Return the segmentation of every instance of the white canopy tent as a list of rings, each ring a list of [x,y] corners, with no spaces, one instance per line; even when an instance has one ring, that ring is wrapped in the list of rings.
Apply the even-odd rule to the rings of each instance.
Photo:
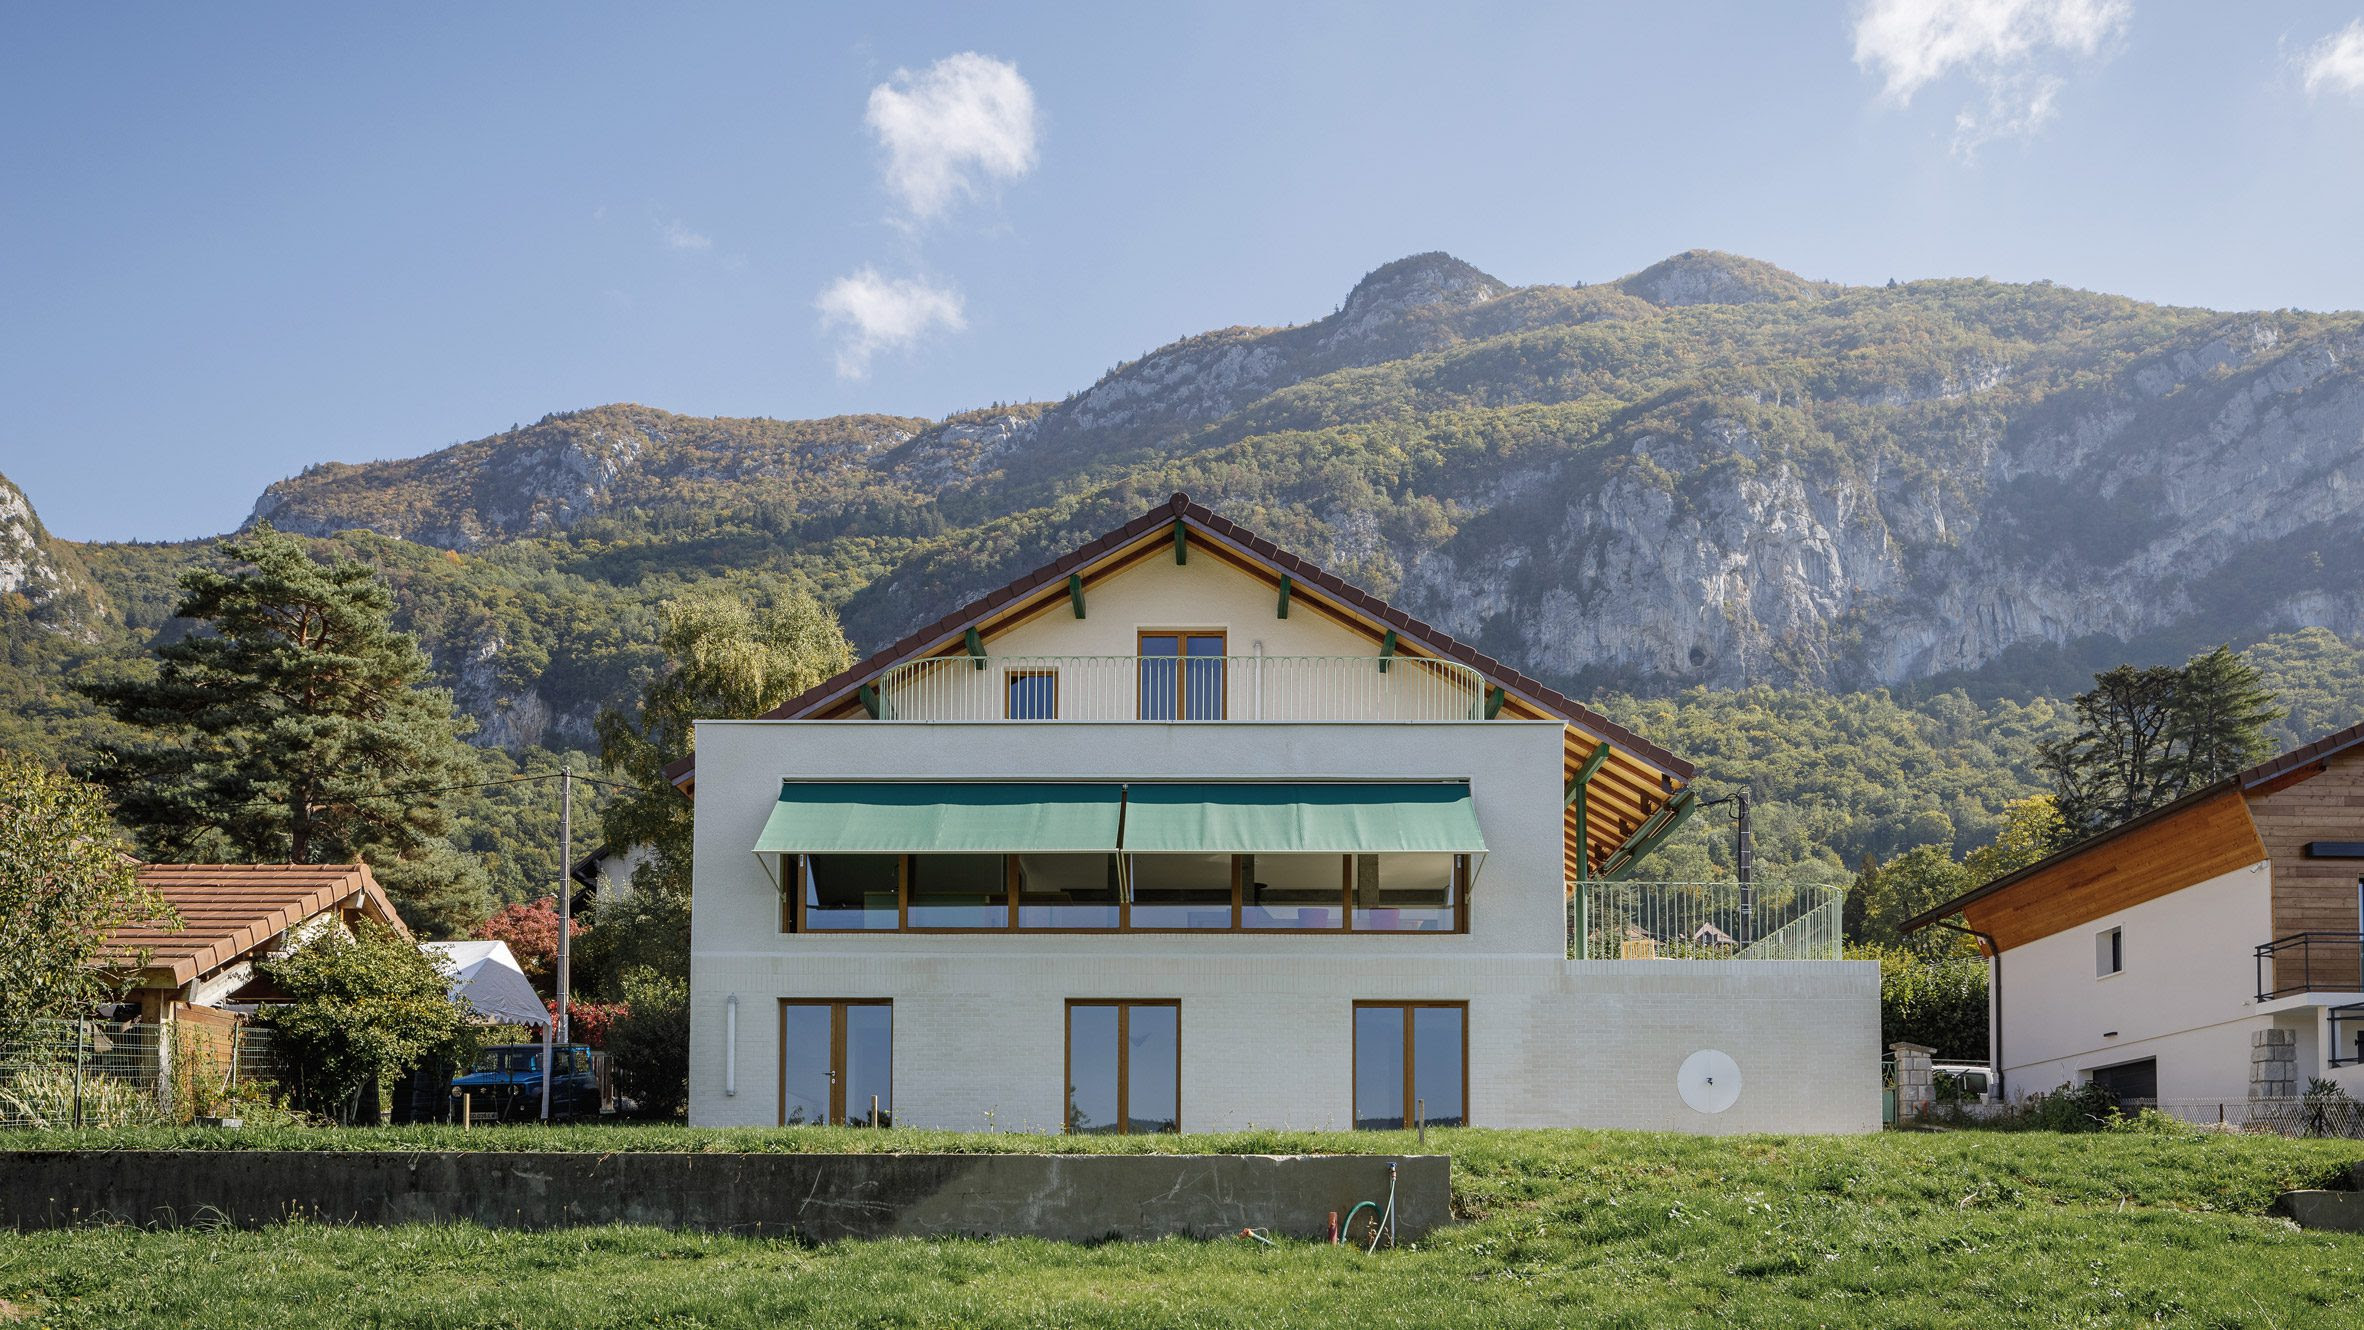
[[[495,939],[421,943],[422,949],[441,962],[451,979],[451,994],[464,1000],[488,1023],[540,1027],[552,1023],[547,1007],[527,979],[506,942]]]

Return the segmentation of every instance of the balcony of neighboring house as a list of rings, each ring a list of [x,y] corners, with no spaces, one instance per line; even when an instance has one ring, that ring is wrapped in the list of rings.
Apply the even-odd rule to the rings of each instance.
[[[2257,1000],[2261,1003],[2312,994],[2364,994],[2364,933],[2309,931],[2289,934],[2254,947]]]
[[[1409,723],[1485,719],[1501,704],[1479,671],[1458,662],[1391,654],[1348,656],[1226,654],[1223,635],[1142,634],[1136,656],[989,655],[973,644],[970,653],[932,657],[892,666],[862,692],[862,706],[877,719],[895,721],[1248,721]]]
[[[1568,954],[1571,959],[1601,961],[1725,960],[1834,960],[1841,959],[1843,888],[1824,884],[1785,882],[1688,882],[1612,879],[1571,883],[1568,901]]]

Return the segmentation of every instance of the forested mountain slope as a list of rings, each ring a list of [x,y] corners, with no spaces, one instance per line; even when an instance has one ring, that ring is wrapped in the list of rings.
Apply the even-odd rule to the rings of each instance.
[[[1752,260],[1693,252],[1607,286],[1513,288],[1445,255],[1416,256],[1377,270],[1328,318],[1289,329],[1226,329],[1162,347],[1054,406],[978,411],[937,425],[883,416],[814,422],[704,421],[622,406],[577,413],[407,462],[327,467],[271,487],[256,513],[319,534],[357,526],[457,550],[520,536],[607,547],[664,544],[646,566],[697,575],[763,562],[814,580],[843,610],[856,641],[874,645],[1182,488],[1549,681],[1660,693],[1694,685],[1897,686],[2100,642],[2174,648],[2312,625],[2364,631],[2364,512],[2350,497],[2364,477],[2364,320],[2355,315],[2229,314],[2160,307],[2052,286],[1942,280],[1866,289],[1811,283]]]

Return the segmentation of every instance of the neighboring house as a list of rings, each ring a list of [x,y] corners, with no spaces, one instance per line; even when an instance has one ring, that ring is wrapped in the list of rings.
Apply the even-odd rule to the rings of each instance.
[[[1990,1052],[2008,1097],[2099,1080],[2124,1098],[2228,1103],[2288,1099],[2322,1077],[2364,1096],[2364,916],[2364,727],[2358,725],[2273,759],[1978,888],[1905,923],[1908,931],[1941,925],[1958,914],[1990,956]]]
[[[178,925],[152,920],[120,928],[109,937],[99,963],[125,974],[126,1000],[138,1003],[142,1020],[165,1023],[188,1015],[218,1020],[221,1013],[251,1011],[253,1004],[275,996],[255,966],[331,931],[351,932],[360,919],[372,919],[407,937],[409,933],[366,865],[252,865],[146,864],[137,871],[142,886],[174,907]]]
[[[689,1115],[699,1125],[869,1121],[963,1129],[1189,1131],[1436,1124],[1621,1126],[1722,1131],[1867,1131],[1879,1125],[1877,966],[1837,960],[1837,897],[1777,928],[1725,922],[1751,941],[1730,959],[1570,960],[1572,931],[1613,958],[1635,866],[1692,808],[1689,764],[1177,494],[1173,501],[935,622],[758,720],[700,722],[695,761],[670,773],[697,797]]]
[[[539,1028],[551,1024],[549,1010],[528,979],[505,941],[474,939],[469,940],[420,943],[420,947],[450,975],[452,996],[466,1002],[481,1023]]]

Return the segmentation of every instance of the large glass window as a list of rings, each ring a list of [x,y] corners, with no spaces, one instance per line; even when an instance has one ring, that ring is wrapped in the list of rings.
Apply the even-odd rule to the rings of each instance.
[[[1071,1000],[1068,1005],[1067,1130],[1072,1133],[1134,1134],[1179,1131],[1179,1003],[1168,1000]]]
[[[804,856],[804,919],[807,930],[892,930],[899,927],[899,897],[902,856],[886,854],[819,854]]]
[[[781,1003],[781,1091],[780,1120],[782,1124],[890,1126],[892,1122],[892,1006],[884,1000],[791,1000]]]
[[[1130,857],[1131,897],[1129,927],[1137,929],[1231,929],[1234,857],[1227,854],[1149,854]]]
[[[1027,720],[1054,719],[1058,713],[1058,681],[1056,671],[1049,669],[1011,669],[1006,676],[1005,714],[1008,719]]]
[[[911,856],[908,913],[909,928],[1007,928],[1009,924],[1009,892],[1004,855],[998,854],[927,854]]]
[[[1225,636],[1220,633],[1144,632],[1138,636],[1138,674],[1139,718],[1149,720],[1222,719],[1225,713]]]
[[[1118,886],[1117,856],[1110,854],[1024,854],[1014,856],[1020,929],[1117,929],[1121,922]]]
[[[1458,1126],[1466,1122],[1466,1005],[1461,1003],[1357,1003],[1354,1008],[1354,1125],[1359,1129],[1399,1129],[1421,1125]]]
[[[1469,857],[1442,852],[1379,855],[1166,853],[1129,855],[1120,892],[1119,855],[1090,853],[974,854],[850,854],[782,855],[780,870],[797,895],[783,900],[782,931],[1009,930],[1014,895],[1019,930],[1178,930],[1456,932],[1463,928]],[[787,905],[801,901],[801,919]]]
[[[1335,854],[1280,854],[1241,856],[1242,909],[1241,924],[1246,929],[1337,929],[1343,925],[1347,857]]]
[[[1455,931],[1464,856],[1447,853],[1402,853],[1355,856],[1353,928],[1360,931]]]

